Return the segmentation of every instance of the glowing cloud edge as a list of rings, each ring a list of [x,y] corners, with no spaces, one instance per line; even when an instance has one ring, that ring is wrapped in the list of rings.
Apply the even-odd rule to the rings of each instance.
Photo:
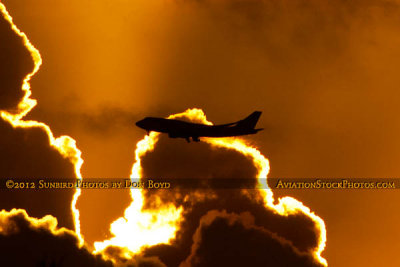
[[[242,154],[247,157],[251,157],[258,171],[258,187],[263,198],[265,207],[282,216],[286,216],[300,212],[311,218],[319,231],[319,237],[318,244],[315,250],[311,252],[315,259],[324,266],[328,266],[327,260],[320,255],[326,247],[326,230],[324,221],[301,202],[291,197],[278,198],[278,204],[274,204],[274,199],[272,190],[268,188],[266,180],[270,168],[268,159],[256,148],[246,143],[244,139],[238,138],[204,138],[203,141],[215,147],[222,147],[234,150]],[[126,258],[129,258],[138,253],[145,247],[157,244],[166,243],[175,238],[176,228],[172,226],[169,230],[172,235],[164,237],[159,243],[140,241],[135,239],[135,244],[130,243],[125,237],[128,225],[133,226],[130,222],[128,217],[133,218],[134,221],[140,220],[137,218],[152,211],[145,211],[142,213],[141,209],[144,201],[141,189],[131,189],[131,195],[133,200],[131,204],[125,211],[125,215],[112,223],[110,229],[111,233],[115,236],[110,239],[100,242],[95,242],[95,253],[100,253],[109,246],[117,246],[124,249]],[[135,161],[132,167],[131,178],[139,178],[142,176],[141,157],[153,150],[158,140],[160,133],[152,132],[137,143],[135,153]],[[212,125],[207,119],[203,111],[197,108],[192,108],[180,113],[168,116],[168,120],[181,117],[185,117],[203,124]],[[167,225],[177,225],[182,209],[169,205],[162,210],[158,210],[158,219],[166,214],[173,213],[175,216],[163,222]],[[134,213],[137,217],[130,215],[130,213]],[[154,229],[153,226],[148,225],[147,227]]]
[[[30,98],[31,94],[30,80],[39,70],[42,63],[42,59],[40,53],[32,44],[24,32],[20,31],[13,21],[4,4],[0,2],[0,11],[2,15],[9,23],[13,31],[22,39],[25,46],[29,51],[34,63],[34,67],[32,71],[26,75],[23,81],[22,88],[24,95],[22,99],[19,103],[16,112],[12,113],[2,110],[0,112],[0,116],[15,128],[25,128],[38,127],[45,131],[48,137],[50,145],[58,151],[73,164],[76,178],[82,178],[80,171],[83,161],[80,150],[76,147],[76,141],[72,138],[66,135],[55,138],[49,126],[44,123],[31,120],[27,121],[22,119],[36,106],[37,102],[35,99]],[[81,247],[83,244],[83,237],[81,236],[79,215],[79,211],[76,207],[76,203],[81,192],[80,189],[76,189],[71,204],[71,210],[73,218],[75,231],[79,239]]]

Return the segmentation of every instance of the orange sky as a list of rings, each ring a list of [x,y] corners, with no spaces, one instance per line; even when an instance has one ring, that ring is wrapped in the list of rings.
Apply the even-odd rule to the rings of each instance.
[[[400,120],[397,114],[400,52],[399,21],[399,4],[395,1],[283,1],[243,1],[239,0],[207,1],[72,1],[25,0],[21,1],[3,1],[17,24],[39,50],[45,63],[32,81],[33,98],[38,99],[38,104],[28,117],[48,123],[56,135],[67,134],[75,138],[85,161],[82,170],[83,177],[128,177],[133,160],[134,145],[145,134],[133,125],[135,121],[147,115],[164,117],[191,107],[201,107],[214,123],[225,123],[238,120],[254,110],[264,111],[258,125],[266,130],[250,138],[270,161],[272,177],[397,177],[398,173]],[[395,212],[399,202],[398,191],[292,191],[275,191],[276,195],[290,195],[300,200],[326,221],[328,242],[324,255],[331,266],[398,266],[399,215]],[[128,192],[84,192],[78,204],[81,210],[83,234],[91,241],[100,240],[110,234],[106,230],[110,222],[121,215],[129,201]]]

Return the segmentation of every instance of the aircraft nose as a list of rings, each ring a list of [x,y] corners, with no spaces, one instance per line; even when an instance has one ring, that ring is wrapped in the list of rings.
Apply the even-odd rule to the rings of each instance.
[[[144,120],[139,120],[141,121],[137,121],[136,124],[135,122],[136,126],[138,126],[138,127],[143,129],[144,127]]]

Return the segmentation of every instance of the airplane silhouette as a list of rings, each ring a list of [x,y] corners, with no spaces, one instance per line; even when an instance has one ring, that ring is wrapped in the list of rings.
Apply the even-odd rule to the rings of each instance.
[[[244,119],[233,123],[218,125],[208,125],[196,123],[192,123],[174,119],[157,118],[153,117],[147,117],[135,123],[137,126],[147,131],[148,135],[152,131],[164,133],[167,133],[170,138],[185,138],[190,143],[190,136],[194,142],[200,141],[199,137],[228,137],[244,135],[255,134],[262,129],[254,129],[262,112],[256,111]]]

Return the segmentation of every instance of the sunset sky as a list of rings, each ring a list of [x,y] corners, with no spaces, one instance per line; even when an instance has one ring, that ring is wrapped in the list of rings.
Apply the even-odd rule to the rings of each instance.
[[[79,173],[85,178],[128,178],[135,160],[136,145],[146,133],[134,123],[146,116],[164,117],[193,108],[200,108],[210,121],[216,124],[234,122],[257,110],[263,112],[257,126],[265,129],[255,135],[242,137],[246,143],[258,149],[269,161],[269,178],[377,178],[400,177],[400,118],[399,114],[400,92],[400,2],[396,0],[200,0],[156,0],[152,1],[102,0],[2,0],[14,22],[40,53],[43,63],[30,81],[32,96],[38,103],[23,119],[44,122],[55,137],[66,135],[74,139],[84,161]],[[305,212],[284,217],[259,204],[257,195],[251,198],[216,190],[209,197],[195,190],[178,197],[173,191],[149,192],[145,196],[145,207],[157,196],[173,207],[184,207],[176,243],[149,247],[133,260],[139,265],[147,263],[157,266],[215,266],[244,263],[233,251],[241,251],[249,259],[249,266],[265,266],[264,257],[271,257],[270,266],[324,266],[311,255],[321,234],[314,219]],[[400,232],[400,196],[398,190],[273,190],[274,198],[289,196],[301,202],[325,222],[327,242],[322,255],[330,266],[399,266]],[[80,213],[80,229],[86,245],[82,248],[75,245],[74,220],[70,209],[74,192],[69,190],[40,193],[32,191],[17,192],[4,190],[0,199],[0,209],[24,208],[27,214],[0,213],[0,242],[23,242],[27,229],[39,235],[32,225],[40,225],[49,231],[48,239],[82,256],[82,261],[72,264],[87,266],[97,261],[106,266],[111,263],[91,254],[95,243],[112,238],[110,224],[122,216],[131,202],[129,190],[83,190],[76,205]],[[203,142],[193,143],[161,136],[154,150],[142,156],[143,177],[256,178],[257,166],[243,153]],[[13,177],[77,177],[73,156],[64,156],[48,142],[48,133],[41,127],[13,127],[4,119],[0,119],[0,171],[2,179]],[[33,70],[35,64],[27,47],[5,19],[0,20],[0,109],[14,114],[25,93],[21,89],[24,77]],[[34,220],[51,214],[66,231],[58,236],[47,223]],[[121,256],[119,248],[114,247],[103,253],[110,258]],[[21,234],[15,238],[5,225],[17,224]],[[226,254],[216,258],[212,253],[225,246]],[[34,246],[34,237],[25,247]],[[231,251],[232,261],[226,260]]]

